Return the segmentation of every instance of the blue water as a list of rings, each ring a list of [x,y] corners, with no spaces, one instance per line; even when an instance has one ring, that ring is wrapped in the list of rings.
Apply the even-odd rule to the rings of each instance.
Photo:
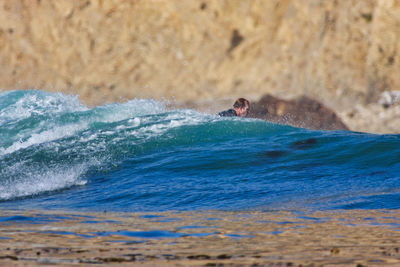
[[[52,209],[84,211],[153,211],[242,210],[278,211],[283,210],[381,209],[400,209],[400,135],[378,135],[345,131],[314,131],[275,124],[261,120],[238,118],[223,118],[186,109],[170,110],[164,103],[151,100],[136,100],[90,108],[81,103],[77,97],[37,90],[24,91],[13,91],[0,93],[0,209]]]

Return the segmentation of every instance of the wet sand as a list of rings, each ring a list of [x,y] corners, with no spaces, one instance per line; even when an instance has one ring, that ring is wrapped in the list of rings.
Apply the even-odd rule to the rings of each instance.
[[[209,211],[193,212],[132,213],[72,213],[56,211],[40,211],[32,212],[2,211],[0,219],[0,266],[34,266],[48,264],[55,264],[59,266],[68,266],[102,264],[157,266],[289,266],[400,266],[400,211],[366,211],[308,212],[216,212]]]

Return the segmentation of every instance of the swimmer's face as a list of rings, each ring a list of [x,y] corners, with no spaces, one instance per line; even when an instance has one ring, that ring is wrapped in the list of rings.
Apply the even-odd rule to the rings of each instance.
[[[238,116],[243,117],[247,115],[249,110],[249,103],[247,102],[245,102],[245,107],[241,107],[236,110]]]

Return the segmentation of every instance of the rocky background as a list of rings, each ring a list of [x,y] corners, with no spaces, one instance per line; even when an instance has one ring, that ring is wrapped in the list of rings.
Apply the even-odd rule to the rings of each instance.
[[[256,102],[267,93],[283,99],[297,98],[303,95],[318,101],[334,111],[351,130],[381,133],[398,133],[400,125],[400,0],[203,0],[120,0],[79,0],[0,0],[0,89],[5,90],[34,88],[51,91],[79,94],[82,100],[90,106],[135,98],[153,98],[170,100],[178,106],[192,107],[211,112],[230,106],[235,98],[242,96]]]

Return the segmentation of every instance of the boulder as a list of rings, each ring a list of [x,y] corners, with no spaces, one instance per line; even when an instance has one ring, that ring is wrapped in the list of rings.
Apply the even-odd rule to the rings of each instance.
[[[335,112],[325,106],[319,102],[308,97],[303,96],[293,100],[286,100],[280,99],[269,94],[267,94],[261,98],[258,102],[252,103],[249,115],[249,117],[262,119],[281,124],[290,125],[303,128],[319,130],[348,130],[348,128],[335,113]]]

